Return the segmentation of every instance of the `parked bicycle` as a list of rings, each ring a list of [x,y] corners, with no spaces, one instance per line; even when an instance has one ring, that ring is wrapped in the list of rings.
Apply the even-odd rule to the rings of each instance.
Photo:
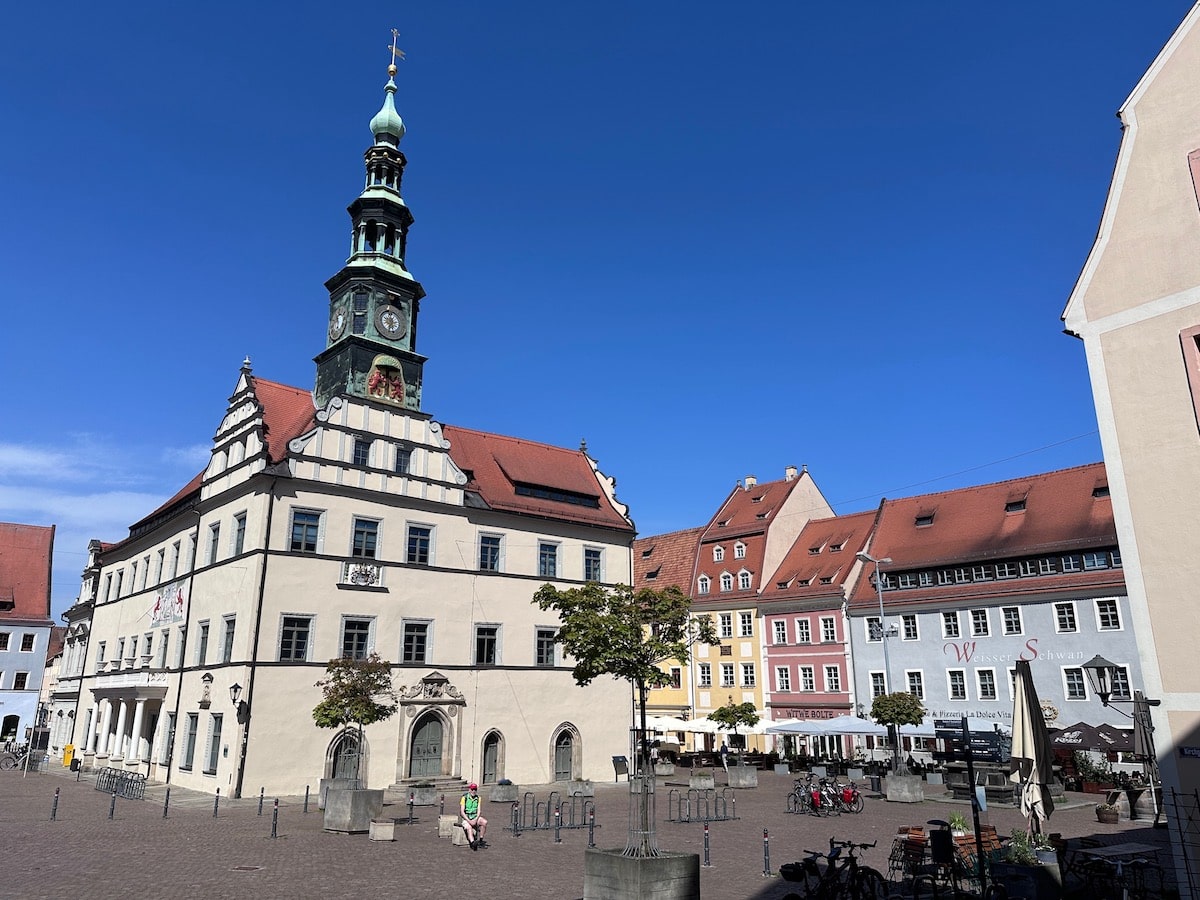
[[[874,848],[877,842],[863,843],[831,839],[829,853],[807,850],[805,860],[783,865],[780,870],[783,879],[798,883],[800,895],[809,900],[885,900],[888,896],[886,881],[878,871],[868,866],[861,866],[856,851]],[[825,864],[823,869],[818,861],[823,859]]]
[[[865,804],[856,784],[852,782],[845,784],[838,782],[836,778],[816,778],[810,772],[805,779],[795,779],[793,790],[788,798],[788,811],[809,813],[819,816],[826,816],[843,812],[858,813],[862,811]]]
[[[28,744],[24,744],[7,751],[0,755],[0,769],[8,770],[16,768],[23,768],[26,764],[26,760],[29,755],[30,750]]]

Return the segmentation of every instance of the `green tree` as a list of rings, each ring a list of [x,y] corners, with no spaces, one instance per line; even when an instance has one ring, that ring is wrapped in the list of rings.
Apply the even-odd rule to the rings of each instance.
[[[355,763],[355,779],[357,783],[363,743],[362,726],[385,720],[393,715],[398,708],[396,693],[392,683],[391,664],[375,652],[363,659],[341,658],[330,660],[326,668],[326,677],[315,684],[323,691],[323,698],[312,711],[315,723],[322,728],[344,728],[352,723],[358,725],[358,752]]]
[[[691,615],[691,599],[674,585],[658,591],[647,589],[636,590],[626,585],[604,586],[591,581],[581,587],[561,590],[547,583],[536,592],[532,601],[543,611],[554,610],[562,621],[555,639],[575,662],[572,674],[581,687],[606,674],[630,682],[637,692],[639,709],[637,770],[642,778],[652,778],[646,735],[646,699],[649,688],[670,685],[670,675],[659,667],[666,660],[688,661],[692,645],[700,641],[712,645],[719,643],[711,617]],[[639,794],[638,828],[631,824],[629,841],[623,855],[634,857],[658,856],[653,819],[649,814],[646,789]]]
[[[754,704],[750,702],[734,704],[731,697],[726,704],[708,714],[708,719],[721,725],[725,728],[733,730],[735,736],[738,736],[738,727],[752,727],[758,723],[760,717]]]
[[[908,692],[895,692],[875,697],[871,709],[871,716],[876,722],[887,726],[889,730],[889,739],[892,743],[895,763],[893,771],[898,775],[909,775],[907,766],[901,755],[898,728],[903,725],[916,725],[921,723],[925,714],[924,707],[916,696]]]

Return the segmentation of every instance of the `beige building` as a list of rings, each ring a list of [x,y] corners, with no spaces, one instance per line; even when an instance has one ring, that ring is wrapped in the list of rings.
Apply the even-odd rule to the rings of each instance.
[[[633,526],[612,485],[585,452],[439,424],[419,408],[424,358],[416,353],[417,316],[424,290],[406,269],[404,257],[412,217],[401,197],[403,124],[393,105],[394,83],[389,79],[383,107],[370,124],[375,141],[366,154],[366,186],[349,209],[354,231],[349,260],[326,285],[330,296],[325,349],[317,356],[316,391],[261,380],[246,360],[216,431],[208,467],[115,546],[95,543],[72,625],[89,639],[77,680],[79,733],[74,736],[89,765],[121,768],[205,792],[301,793],[321,778],[351,774],[358,758],[367,787],[401,787],[423,779],[543,782],[607,776],[613,755],[628,752],[629,686],[607,678],[579,689],[553,640],[558,621],[535,607],[531,597],[541,584],[630,583]],[[392,663],[400,707],[394,718],[367,727],[360,747],[356,730],[321,730],[311,719],[326,663],[333,657],[365,657],[373,651]]]
[[[1146,694],[1162,702],[1153,712],[1157,750],[1168,797],[1172,788],[1192,794],[1200,785],[1200,687],[1193,668],[1200,636],[1195,587],[1200,580],[1200,497],[1194,487],[1200,483],[1200,130],[1200,6],[1191,11],[1119,110],[1123,133],[1099,233],[1063,315],[1068,332],[1083,338],[1092,382]]]

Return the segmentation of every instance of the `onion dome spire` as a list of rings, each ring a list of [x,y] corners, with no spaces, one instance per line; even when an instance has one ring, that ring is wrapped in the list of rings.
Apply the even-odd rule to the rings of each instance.
[[[392,61],[388,68],[389,79],[385,87],[385,99],[379,112],[371,119],[370,128],[377,143],[385,143],[396,147],[405,133],[405,127],[394,103],[394,96],[397,90],[394,77],[398,71],[396,61],[404,58],[404,51],[397,48],[398,30],[392,29],[393,41],[389,49],[392,55]]]

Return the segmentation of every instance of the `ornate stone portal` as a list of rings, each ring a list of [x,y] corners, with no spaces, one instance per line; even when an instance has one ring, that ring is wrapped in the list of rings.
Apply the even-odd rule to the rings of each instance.
[[[466,706],[466,697],[442,673],[433,671],[414,684],[402,686],[397,691],[398,702],[403,711],[400,721],[400,757],[397,761],[397,787],[408,781],[444,777],[458,777],[461,772],[461,717],[458,712]]]

